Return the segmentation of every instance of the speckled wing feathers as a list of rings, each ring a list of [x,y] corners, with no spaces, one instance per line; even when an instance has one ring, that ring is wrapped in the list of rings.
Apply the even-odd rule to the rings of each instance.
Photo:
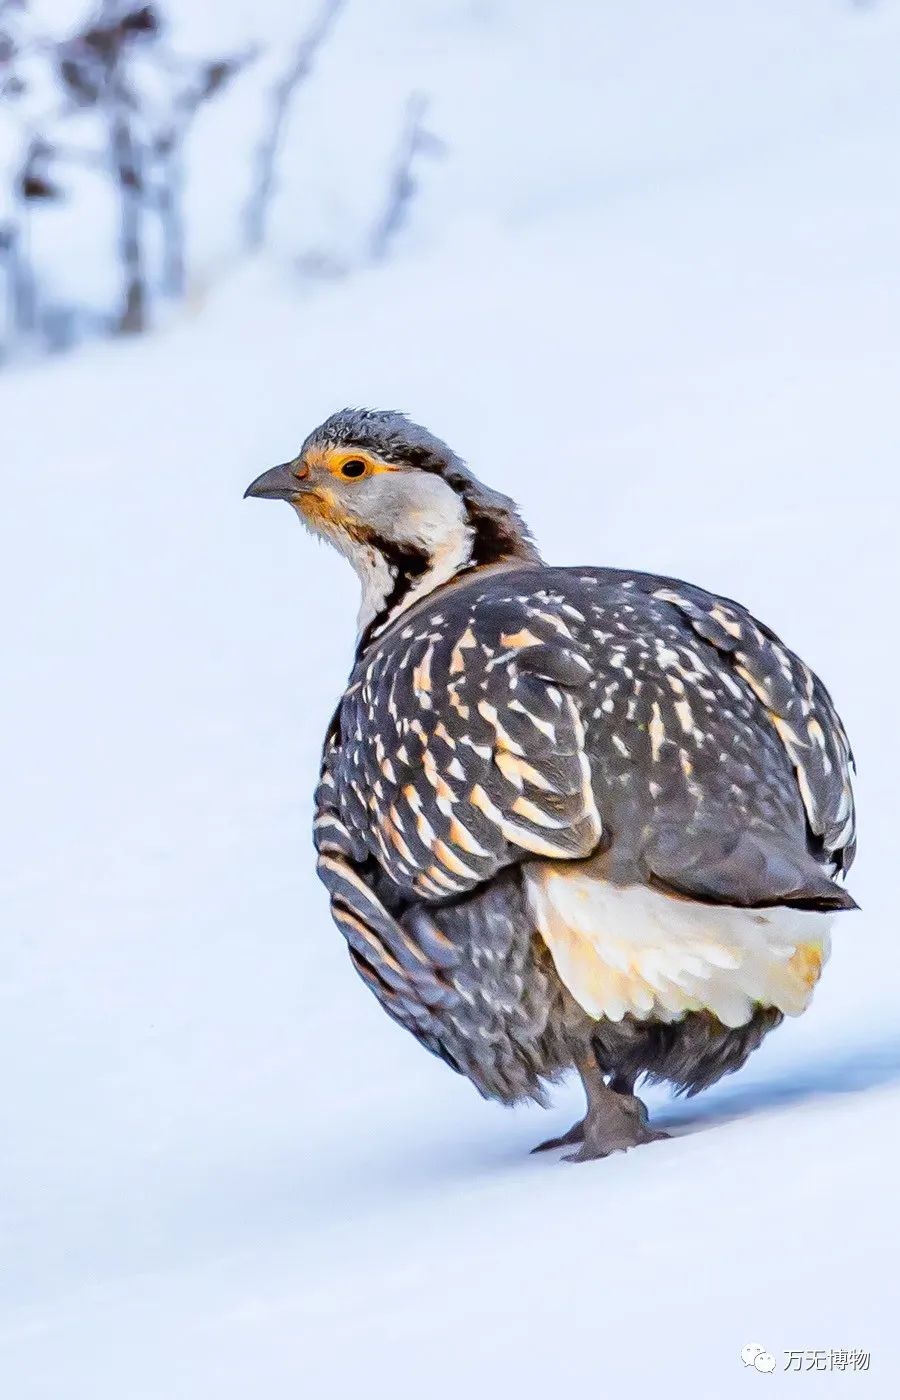
[[[427,902],[461,895],[525,853],[560,858],[586,856],[596,847],[601,833],[579,707],[572,693],[591,676],[590,663],[568,626],[561,607],[542,595],[476,594],[466,609],[424,614],[359,663],[342,709],[341,790],[347,827],[364,833],[368,850],[399,889]]]
[[[748,686],[763,707],[793,766],[811,833],[821,844],[823,854],[838,872],[848,870],[855,854],[855,816],[851,779],[852,755],[847,737],[828,692],[817,676],[770,631],[737,605],[678,584],[656,589],[653,596],[676,607],[698,634],[729,662],[737,677]]]
[[[336,746],[333,732],[327,743],[321,781],[317,790],[314,834],[318,857],[317,872],[330,893],[332,916],[347,941],[353,966],[377,997],[386,1011],[430,1050],[458,1069],[442,1040],[440,1016],[452,1009],[459,999],[447,975],[458,960],[457,951],[432,923],[421,920],[406,929],[386,907],[373,886],[377,883],[366,869],[365,851],[346,826],[337,809],[329,763]]]

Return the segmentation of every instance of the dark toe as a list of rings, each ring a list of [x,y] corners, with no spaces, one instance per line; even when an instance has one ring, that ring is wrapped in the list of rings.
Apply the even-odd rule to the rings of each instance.
[[[549,1139],[539,1144],[531,1150],[532,1155],[536,1153],[546,1151],[582,1142],[584,1135],[584,1120],[579,1120],[563,1135]]]

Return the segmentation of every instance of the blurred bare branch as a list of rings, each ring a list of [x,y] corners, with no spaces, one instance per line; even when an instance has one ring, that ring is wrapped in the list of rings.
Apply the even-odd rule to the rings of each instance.
[[[411,205],[420,187],[416,172],[419,157],[439,158],[446,153],[445,143],[425,127],[425,119],[428,108],[428,99],[423,93],[413,93],[407,101],[401,135],[391,169],[387,195],[383,212],[377,221],[370,240],[370,253],[375,262],[385,258],[395,237],[408,220]]]
[[[258,50],[198,57],[181,53],[170,36],[164,0],[86,0],[81,24],[64,26],[31,0],[0,0],[0,110],[9,160],[0,230],[0,357],[32,347],[43,351],[65,347],[86,333],[139,333],[151,325],[162,299],[181,300],[188,293],[187,155],[194,124],[207,102],[219,96],[258,54]],[[238,215],[237,240],[245,251],[255,251],[265,244],[294,101],[321,59],[347,0],[319,0],[314,17],[293,47],[284,70],[269,90],[264,125],[252,162],[248,195]],[[107,200],[92,200],[100,181],[113,193],[116,243],[111,254],[119,278],[113,311],[79,299],[79,266],[74,265],[75,294],[58,291],[74,273],[70,264],[59,279],[45,261],[53,244],[53,224],[71,204],[75,218],[90,202],[104,235]],[[385,258],[407,220],[419,186],[421,159],[441,154],[443,146],[426,127],[427,100],[415,93],[406,104],[397,150],[390,163],[385,194],[373,229],[364,231],[364,260]],[[351,266],[327,249],[307,256],[304,269],[319,277],[343,275]]]
[[[170,116],[160,123],[152,143],[155,177],[152,194],[161,224],[163,242],[161,284],[163,294],[175,298],[181,297],[186,289],[186,235],[184,211],[185,176],[184,153],[190,128],[203,104],[224,91],[228,84],[256,58],[256,49],[247,49],[243,53],[195,65],[188,71],[180,64],[181,84],[174,93]]]
[[[245,207],[244,220],[244,246],[250,252],[256,251],[265,244],[269,213],[276,186],[276,172],[287,119],[297,90],[311,75],[316,61],[334,26],[345,0],[325,0],[312,26],[298,42],[290,65],[272,89],[268,124],[259,145],[256,158],[253,185]]]

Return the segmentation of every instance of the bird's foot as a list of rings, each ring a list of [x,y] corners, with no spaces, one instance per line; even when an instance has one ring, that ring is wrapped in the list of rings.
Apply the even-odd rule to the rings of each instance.
[[[532,1149],[532,1154],[583,1142],[586,1118],[575,1123],[568,1131],[561,1135],[547,1140],[539,1144]]]
[[[591,1109],[581,1125],[580,1147],[577,1152],[568,1155],[563,1159],[570,1162],[581,1162],[605,1158],[615,1152],[667,1138],[669,1133],[650,1127],[646,1106],[633,1095],[611,1094],[598,1104],[592,1104]]]

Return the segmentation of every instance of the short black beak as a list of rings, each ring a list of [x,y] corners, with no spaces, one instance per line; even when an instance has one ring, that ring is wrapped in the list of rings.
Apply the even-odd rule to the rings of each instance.
[[[294,472],[292,463],[285,463],[266,471],[252,482],[245,491],[244,498],[253,497],[290,501],[303,490],[303,485]]]

